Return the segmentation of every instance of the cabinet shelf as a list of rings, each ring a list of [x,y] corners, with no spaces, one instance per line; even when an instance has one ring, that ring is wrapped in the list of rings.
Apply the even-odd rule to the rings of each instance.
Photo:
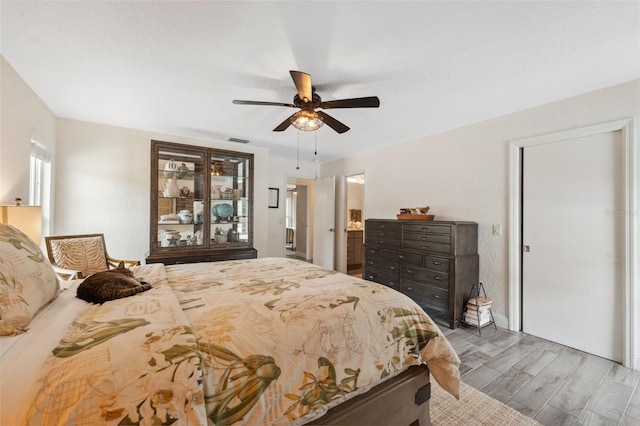
[[[147,263],[162,262],[168,264],[258,257],[253,245],[253,154],[152,140],[151,145],[150,251],[147,257]],[[228,242],[218,243],[214,235],[216,228],[228,235]],[[221,220],[215,215],[216,209],[232,218]],[[180,212],[188,218],[193,216],[192,222],[184,223]],[[229,207],[221,207],[225,202]],[[178,216],[182,219],[174,221]]]
[[[159,169],[158,174],[159,178],[185,180],[192,180],[196,177],[196,172],[192,170],[185,172],[180,172],[168,171],[163,169]]]

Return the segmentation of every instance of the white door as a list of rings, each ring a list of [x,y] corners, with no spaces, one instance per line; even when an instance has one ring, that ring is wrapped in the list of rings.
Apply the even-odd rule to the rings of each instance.
[[[333,270],[334,266],[335,228],[335,176],[316,179],[314,187],[315,192],[314,197],[314,227],[313,250],[313,263],[324,267]]]
[[[622,138],[621,131],[617,131],[523,148],[522,186],[522,330],[527,333],[619,362],[623,359],[623,300],[624,288],[623,275],[624,251],[623,218],[615,212],[624,211]]]

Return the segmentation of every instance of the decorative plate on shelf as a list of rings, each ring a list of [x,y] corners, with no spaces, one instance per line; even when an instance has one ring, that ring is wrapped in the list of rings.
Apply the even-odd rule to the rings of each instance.
[[[212,213],[214,216],[221,217],[229,217],[233,216],[234,210],[231,204],[225,203],[220,203],[222,204],[217,204],[212,207]]]

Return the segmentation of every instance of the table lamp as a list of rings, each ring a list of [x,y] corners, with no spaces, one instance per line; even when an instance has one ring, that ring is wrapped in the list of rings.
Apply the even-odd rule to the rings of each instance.
[[[14,206],[0,206],[0,223],[14,226],[28,236],[39,246],[41,242],[42,220],[42,208],[39,206],[26,206],[16,205]]]

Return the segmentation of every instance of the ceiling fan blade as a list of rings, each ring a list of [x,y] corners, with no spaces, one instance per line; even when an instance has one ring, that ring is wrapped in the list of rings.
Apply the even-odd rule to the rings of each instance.
[[[291,125],[291,121],[293,118],[298,112],[297,112],[293,114],[286,119],[275,128],[272,130],[280,132],[285,130]]]
[[[254,105],[275,106],[282,106],[295,108],[295,105],[288,103],[267,102],[259,101],[236,100],[233,100],[233,104],[246,105]]]
[[[351,129],[344,124],[332,117],[322,111],[315,111],[320,116],[324,123],[330,127],[338,133],[341,134]]]
[[[311,80],[311,76],[308,74],[303,72],[290,70],[290,73],[298,93],[299,98],[304,101],[308,102],[312,100],[313,94]]]
[[[370,97],[353,98],[349,99],[335,100],[326,101],[321,103],[320,107],[324,109],[339,108],[376,108],[380,106],[380,99],[376,96],[372,96]]]

